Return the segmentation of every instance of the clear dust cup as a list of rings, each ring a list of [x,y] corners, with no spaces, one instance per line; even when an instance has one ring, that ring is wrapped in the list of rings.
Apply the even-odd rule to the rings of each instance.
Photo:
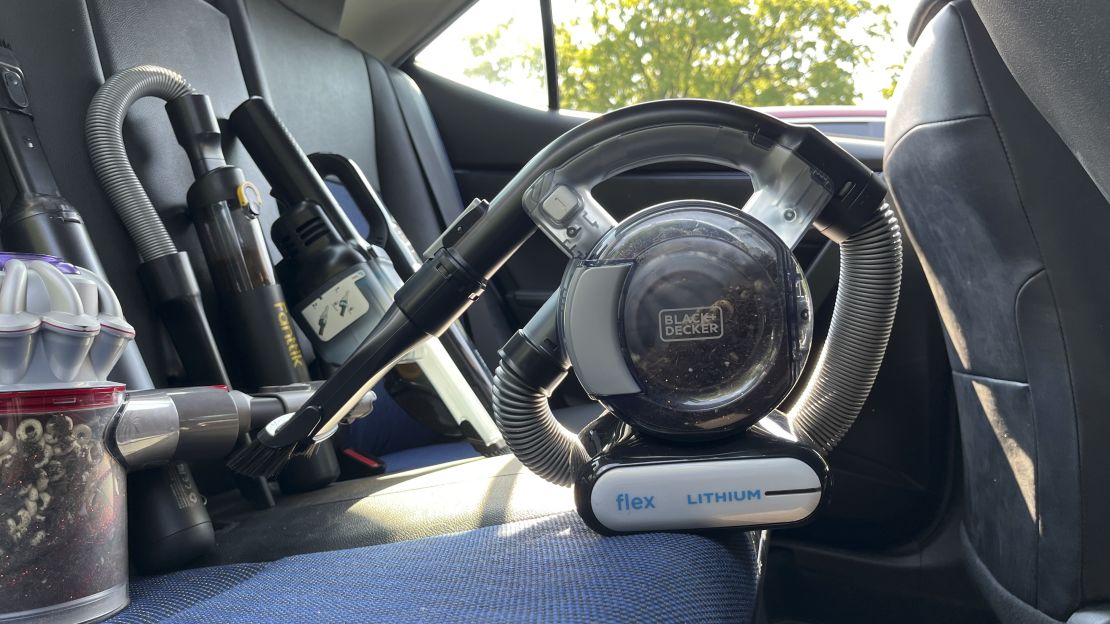
[[[0,387],[0,623],[23,622],[54,624],[87,622],[102,619],[124,608],[128,602],[128,560],[126,530],[126,483],[124,470],[105,445],[105,437],[123,404],[125,387],[121,384],[94,382],[90,383]]]

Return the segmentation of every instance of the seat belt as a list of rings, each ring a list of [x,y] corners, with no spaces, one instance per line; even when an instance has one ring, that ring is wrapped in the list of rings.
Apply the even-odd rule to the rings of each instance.
[[[381,61],[366,55],[366,61],[372,92],[379,94],[387,90],[392,92],[399,109],[412,148],[415,153],[427,189],[432,197],[436,213],[441,220],[440,229],[445,229],[462,211],[463,206],[460,193],[454,182],[454,173],[449,166],[445,148],[439,137],[430,110],[420,97],[418,88],[407,75],[399,71],[393,72]],[[487,291],[487,295],[476,302],[472,312],[481,318],[482,322],[473,323],[471,315],[466,315],[461,319],[471,338],[485,357],[496,353],[512,333],[507,320],[509,313],[495,282]]]

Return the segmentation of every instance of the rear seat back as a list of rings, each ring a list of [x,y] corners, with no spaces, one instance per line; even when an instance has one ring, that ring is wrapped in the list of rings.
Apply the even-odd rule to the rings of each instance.
[[[8,42],[23,66],[40,137],[63,194],[81,211],[108,274],[121,299],[127,317],[137,330],[139,345],[156,385],[163,386],[179,371],[165,332],[151,311],[137,277],[138,256],[122,224],[97,181],[89,160],[84,135],[84,119],[89,102],[105,77],[137,64],[157,63],[181,72],[198,90],[210,96],[218,116],[224,117],[248,95],[227,18],[202,0],[57,0],[49,2],[10,2],[0,26],[0,37]],[[192,180],[189,164],[174,136],[160,101],[149,99],[135,104],[125,126],[128,152],[137,173],[179,247],[189,252],[204,293],[214,331],[220,336],[230,329],[217,311],[204,258],[184,211],[186,192]],[[225,147],[229,161],[243,168],[247,178],[262,182],[262,177],[241,146],[231,143]],[[276,204],[267,196],[262,217],[267,229],[276,216]]]
[[[249,40],[240,39],[240,60],[248,77],[247,86],[251,94],[267,98],[280,113],[283,120],[308,154],[323,150],[345,154],[359,163],[374,186],[379,187],[374,116],[375,99],[372,95],[363,54],[347,42],[332,35],[276,2],[266,1],[219,0],[213,3],[227,14],[234,24],[236,19],[249,19],[244,31],[252,33]],[[255,58],[243,57],[252,39],[256,50]],[[260,62],[259,72],[247,70],[250,62]],[[242,18],[234,13],[236,5],[244,8]]]
[[[412,148],[393,88],[387,77],[389,72],[401,73],[366,54],[334,33],[343,3],[327,2],[302,6],[269,0],[214,0],[232,19],[237,19],[236,6],[242,6],[257,52],[252,59],[241,46],[240,60],[244,65],[257,59],[261,80],[248,85],[253,95],[267,96],[306,152],[327,151],[342,153],[359,163],[413,243],[421,249],[432,242],[446,226],[437,210],[437,202],[426,186],[416,154]],[[444,194],[441,210],[452,219],[463,209],[456,186],[449,177],[453,197]],[[334,11],[331,15],[323,14],[328,7]]]
[[[139,345],[156,385],[165,387],[183,374],[165,331],[150,309],[137,276],[137,252],[93,173],[84,138],[84,122],[89,100],[107,76],[137,64],[159,64],[178,71],[201,92],[210,96],[217,115],[223,118],[250,94],[269,98],[306,151],[334,151],[356,159],[418,249],[428,246],[463,207],[436,125],[418,88],[405,74],[368,55],[335,34],[342,1],[305,2],[303,7],[267,0],[58,0],[49,3],[13,2],[0,24],[0,38],[7,39],[22,62],[42,142],[64,195],[82,212],[110,279],[120,295],[126,315],[137,328]],[[217,339],[232,330],[217,309],[209,274],[183,204],[192,176],[184,152],[178,146],[160,101],[149,99],[135,104],[124,127],[130,156],[137,173],[179,247],[191,255]],[[493,297],[484,297],[468,315],[480,350],[491,359],[511,331]],[[225,147],[229,160],[263,188],[266,182],[240,144],[230,140]],[[267,232],[278,212],[272,198],[266,195],[262,218]]]

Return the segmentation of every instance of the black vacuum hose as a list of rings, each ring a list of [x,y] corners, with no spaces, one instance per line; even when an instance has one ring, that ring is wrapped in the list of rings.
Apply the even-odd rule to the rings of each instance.
[[[563,486],[569,486],[574,483],[579,469],[589,458],[585,448],[577,436],[559,423],[555,418],[549,406],[548,396],[542,389],[532,386],[510,367],[502,365],[495,372],[493,386],[494,419],[509,447],[519,460],[534,473],[548,481]]]
[[[787,416],[797,438],[826,454],[836,446],[855,421],[876,379],[892,328],[900,289],[902,266],[901,230],[891,209],[884,205],[875,217],[841,244],[840,280],[830,332],[817,362],[818,369]],[[549,393],[563,378],[552,373],[536,375],[532,368],[523,376],[513,363],[548,359],[547,368],[557,361],[543,345],[542,332],[531,323],[512,338],[502,353],[502,364],[495,373],[493,391],[494,417],[508,445],[523,464],[539,476],[558,485],[571,486],[579,470],[589,457],[581,441],[555,419],[548,404]],[[528,350],[522,359],[515,346]],[[524,379],[544,379],[538,386]]]
[[[873,219],[841,244],[840,278],[830,330],[824,348],[818,357],[817,371],[787,416],[797,437],[826,454],[838,444],[853,424],[870,392],[882,362],[893,325],[900,289],[902,270],[902,246],[900,229],[892,210],[884,205]]]

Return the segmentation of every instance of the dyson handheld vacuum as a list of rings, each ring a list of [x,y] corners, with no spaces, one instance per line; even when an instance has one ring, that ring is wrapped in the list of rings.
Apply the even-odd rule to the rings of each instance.
[[[164,538],[168,534],[198,538],[194,515],[176,513],[184,508],[203,507],[202,498],[189,479],[164,482],[166,471],[174,474],[191,461],[224,459],[244,435],[299,407],[316,390],[312,383],[276,388],[252,395],[215,386],[127,391],[124,385],[107,379],[134,336],[114,293],[100,276],[47,255],[0,253],[0,498],[0,590],[4,596],[0,621],[77,622],[97,620],[127,605],[128,543],[135,533],[153,552],[143,554],[145,560],[178,561],[184,541]],[[171,488],[176,502],[140,522],[127,523],[127,470],[143,476],[144,481]],[[368,395],[354,413],[368,414],[374,396]]]
[[[889,337],[901,283],[900,229],[885,202],[886,190],[879,177],[813,128],[796,127],[744,107],[712,101],[680,100],[641,104],[602,115],[566,133],[535,156],[489,204],[475,202],[446,232],[433,256],[398,291],[393,305],[351,358],[292,417],[271,423],[248,448],[234,454],[228,465],[247,474],[269,474],[325,436],[400,355],[445,330],[485,289],[487,281],[537,228],[566,253],[570,262],[559,291],[505,347],[494,385],[495,415],[504,437],[521,462],[547,480],[574,487],[579,514],[595,530],[609,532],[737,526],[764,527],[792,525],[811,518],[823,499],[828,470],[825,458],[852,425],[875,380]],[[698,200],[672,202],[644,209],[618,224],[590,194],[592,187],[624,171],[669,160],[711,163],[750,173],[756,191],[742,208]],[[791,250],[811,226],[841,246],[841,275],[831,328],[814,370],[794,404],[779,410],[801,375],[811,345],[812,321],[806,280]],[[610,412],[576,436],[556,423],[546,401],[572,366],[583,387]]]
[[[0,241],[6,251],[45,254],[65,259],[82,268],[83,277],[67,272],[68,279],[76,285],[90,276],[106,275],[81,213],[61,195],[39,136],[32,104],[32,94],[17,58],[9,48],[0,51],[0,72],[3,76],[4,92],[0,100],[0,142],[3,156],[0,168]],[[134,535],[151,538],[150,548],[137,549],[137,563],[174,562],[203,551],[215,543],[211,523],[203,504],[186,500],[184,505],[172,492],[197,489],[188,466],[179,464],[156,467],[132,477],[130,503],[138,512],[134,525],[144,529]],[[134,331],[128,326],[102,322],[96,343],[105,344],[109,336],[115,335],[126,345],[111,378],[134,390],[151,389],[154,385],[135,342],[128,337]],[[189,293],[181,293],[186,304],[174,310],[186,312],[181,318],[190,319],[189,312],[199,309],[199,292]],[[180,544],[177,558],[147,557],[147,553],[168,553],[166,545],[172,542]],[[192,361],[191,371],[201,372],[218,357]],[[226,375],[196,379],[196,383],[226,383]],[[117,303],[112,306],[112,318],[123,319],[122,310]],[[158,521],[146,518],[150,510],[172,510],[158,515]],[[7,365],[4,376],[9,377],[21,369]],[[195,294],[195,309],[188,306],[190,294]],[[161,536],[154,535],[159,525],[167,528]],[[96,358],[106,362],[107,350]],[[100,371],[102,380],[108,371]],[[187,353],[200,353],[194,348]]]

